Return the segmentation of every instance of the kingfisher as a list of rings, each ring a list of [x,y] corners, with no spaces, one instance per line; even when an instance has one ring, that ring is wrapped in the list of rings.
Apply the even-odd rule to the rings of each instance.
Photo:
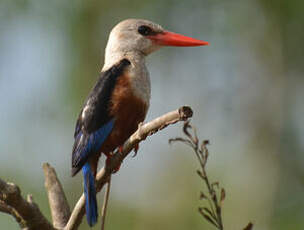
[[[127,19],[117,24],[111,31],[105,51],[105,56],[104,65],[97,81],[86,100],[77,120],[74,135],[74,143],[72,151],[72,167],[71,172],[73,177],[82,169],[84,187],[86,216],[88,224],[92,227],[97,221],[98,214],[97,207],[95,180],[98,161],[102,153],[109,158],[115,149],[121,149],[125,141],[137,130],[139,123],[144,121],[149,106],[150,96],[150,77],[145,62],[146,56],[164,46],[199,46],[208,45],[208,42],[192,38],[165,30],[159,25],[150,21],[141,19]]]

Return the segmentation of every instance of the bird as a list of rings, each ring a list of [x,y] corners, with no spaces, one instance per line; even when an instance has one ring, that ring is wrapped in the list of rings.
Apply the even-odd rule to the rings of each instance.
[[[106,47],[105,54],[104,65],[97,81],[88,96],[79,114],[76,124],[74,135],[74,143],[72,151],[72,164],[71,173],[74,177],[81,169],[83,176],[83,182],[85,198],[85,204],[86,216],[88,224],[92,227],[97,221],[98,215],[96,195],[95,180],[98,162],[101,154],[111,157],[111,153],[116,149],[121,148],[130,135],[137,130],[139,123],[143,122],[146,116],[149,107],[151,90],[149,73],[147,69],[145,60],[148,55],[164,46],[178,46],[182,47],[193,46],[202,46],[210,44],[206,41],[203,41],[165,30],[162,26],[150,21],[142,19],[127,19],[120,22],[111,30]]]

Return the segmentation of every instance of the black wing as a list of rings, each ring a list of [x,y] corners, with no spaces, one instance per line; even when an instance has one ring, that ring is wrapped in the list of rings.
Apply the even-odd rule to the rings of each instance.
[[[119,63],[108,70],[102,73],[93,89],[89,95],[83,108],[80,113],[76,124],[74,136],[75,140],[72,153],[72,175],[75,175],[82,167],[86,162],[90,155],[99,150],[102,144],[111,131],[113,126],[113,118],[109,115],[108,111],[110,99],[116,83],[119,76],[121,76],[126,67],[131,64],[129,60],[123,58]]]

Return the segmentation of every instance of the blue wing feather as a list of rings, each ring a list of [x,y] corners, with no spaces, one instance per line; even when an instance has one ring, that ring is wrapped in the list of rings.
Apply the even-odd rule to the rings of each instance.
[[[98,152],[101,147],[103,143],[111,132],[113,128],[114,124],[114,119],[112,119],[100,128],[94,132],[89,134],[79,131],[75,139],[74,147],[73,151],[72,160],[72,175],[75,175],[82,167],[86,162],[92,153],[93,154],[94,154]]]

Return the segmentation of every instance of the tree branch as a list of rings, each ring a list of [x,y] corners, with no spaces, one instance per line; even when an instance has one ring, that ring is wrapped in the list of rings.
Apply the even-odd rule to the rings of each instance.
[[[49,202],[52,217],[53,225],[56,228],[64,228],[69,219],[70,215],[71,215],[70,208],[65,195],[64,191],[60,182],[53,167],[51,167],[48,163],[44,163],[43,165],[43,169],[45,177],[45,187],[47,191]]]
[[[104,196],[103,205],[101,212],[101,230],[104,230],[105,228],[105,223],[106,215],[108,204],[110,192],[111,182],[111,175],[109,178]]]
[[[168,113],[149,122],[145,124],[140,124],[138,129],[125,143],[123,147],[122,152],[116,152],[113,156],[108,162],[108,164],[99,171],[96,177],[96,181],[97,191],[100,191],[105,184],[109,181],[109,176],[113,173],[116,168],[118,168],[125,158],[135,147],[140,142],[146,139],[146,137],[151,135],[166,127],[179,121],[184,121],[191,117],[192,117],[193,113],[190,107],[184,106],[176,110]],[[64,230],[73,230],[77,229],[82,220],[82,218],[85,213],[85,207],[84,209],[85,202],[85,198],[83,193],[78,201]]]
[[[13,208],[7,205],[2,201],[0,199],[0,212],[2,212],[10,215],[14,217],[16,221],[20,226],[22,228],[23,228],[22,219],[16,212]]]
[[[10,183],[6,183],[6,182],[0,179],[0,192],[1,208],[0,210],[10,214],[15,217],[17,221],[22,229],[33,230],[41,229],[50,230],[54,230],[54,229],[47,219],[43,215],[36,204],[33,201],[32,196],[28,195],[28,200],[26,200],[21,196],[21,192],[18,186],[14,184]]]
[[[45,186],[47,191],[54,227],[52,225],[43,215],[36,204],[34,203],[31,194],[26,201],[22,196],[18,186],[14,184],[6,182],[0,179],[0,212],[3,212],[13,216],[19,224],[22,229],[31,230],[36,230],[40,229],[47,230],[74,230],[78,228],[85,213],[84,205],[85,203],[85,198],[83,193],[78,201],[71,215],[70,214],[70,209],[65,194],[54,169],[48,164],[44,164],[43,168],[45,176]],[[177,110],[168,113],[145,124],[140,124],[138,129],[125,143],[121,152],[114,152],[113,156],[103,168],[97,173],[96,182],[98,193],[109,180],[110,176],[120,165],[125,158],[136,146],[140,142],[144,140],[149,136],[166,127],[179,121],[184,121],[191,117],[193,112],[190,107],[184,106]]]

